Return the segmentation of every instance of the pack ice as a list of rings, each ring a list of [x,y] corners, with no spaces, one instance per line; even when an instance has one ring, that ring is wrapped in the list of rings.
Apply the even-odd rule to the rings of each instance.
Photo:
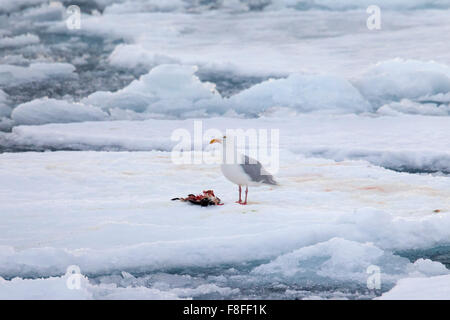
[[[216,299],[255,298],[290,299],[450,299],[450,259],[450,129],[450,54],[444,36],[450,33],[449,0],[378,1],[383,11],[382,30],[371,32],[366,25],[368,1],[289,0],[247,1],[214,1],[97,0],[81,2],[81,30],[69,30],[65,22],[67,1],[0,0],[0,299]],[[170,152],[178,141],[171,139],[174,130],[185,129],[192,134],[197,123],[206,129],[276,129],[280,131],[278,187],[250,188],[248,207],[235,204],[238,192],[214,164],[174,164]],[[204,208],[173,202],[169,199],[212,189],[226,205]],[[200,149],[208,158],[211,151],[205,138]]]

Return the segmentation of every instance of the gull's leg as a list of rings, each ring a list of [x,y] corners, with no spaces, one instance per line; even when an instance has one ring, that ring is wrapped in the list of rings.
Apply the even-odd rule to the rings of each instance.
[[[239,185],[239,200],[235,202],[237,203],[241,203],[242,202],[241,197],[241,185]]]
[[[245,195],[245,201],[240,203],[243,205],[246,205],[247,203],[248,188],[248,186],[246,186]]]

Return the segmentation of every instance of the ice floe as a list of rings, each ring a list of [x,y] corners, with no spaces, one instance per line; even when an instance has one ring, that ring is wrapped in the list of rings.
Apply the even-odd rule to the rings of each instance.
[[[332,76],[326,76],[294,74],[285,79],[269,80],[254,86],[230,98],[230,107],[239,112],[250,114],[258,114],[274,106],[280,106],[290,108],[296,110],[301,113],[315,111],[324,112],[347,113],[357,113],[371,111],[371,107],[358,91],[347,81],[341,78]]]
[[[339,163],[321,159],[308,159],[285,152],[278,178],[281,188],[253,188],[250,192],[250,204],[247,208],[235,204],[236,190],[221,174],[219,168],[213,165],[173,165],[167,152],[116,153],[112,152],[53,152],[48,153],[5,153],[0,155],[1,192],[10,201],[2,202],[3,222],[0,228],[0,276],[6,280],[0,286],[0,292],[16,286],[37,285],[37,292],[41,287],[38,278],[61,277],[69,265],[78,265],[91,284],[98,285],[95,279],[104,278],[100,283],[123,287],[139,284],[139,279],[124,283],[112,275],[125,271],[137,277],[179,270],[192,277],[218,267],[222,276],[213,277],[205,283],[225,288],[218,295],[238,295],[252,287],[267,287],[277,283],[284,286],[282,290],[309,290],[320,282],[326,290],[366,290],[367,269],[371,264],[380,267],[383,292],[392,288],[397,280],[406,277],[426,277],[449,274],[440,263],[422,259],[414,263],[396,254],[397,250],[412,248],[428,248],[447,243],[450,236],[448,178],[399,173],[371,166],[367,162],[347,161]],[[171,197],[212,187],[226,204],[216,208],[200,208],[170,201]],[[168,292],[182,298],[200,296],[204,289],[180,294],[185,286],[178,281],[165,283],[178,291]],[[189,288],[194,289],[206,282],[204,277],[201,283],[188,279]],[[147,287],[163,290],[150,281]],[[9,280],[15,277],[28,278],[32,280]]]
[[[448,176],[450,172],[449,133],[450,76],[448,43],[441,36],[449,33],[448,0],[382,1],[382,31],[369,31],[366,24],[368,1],[294,0],[155,1],[111,0],[81,1],[82,29],[67,29],[65,9],[71,1],[1,0],[2,28],[0,32],[0,131],[0,149],[0,298],[51,299],[113,299],[292,298],[375,298],[448,298],[448,247],[450,236]],[[250,206],[235,205],[236,187],[226,182],[216,165],[177,165],[171,162],[172,134],[177,128],[191,130],[200,118],[204,129],[280,129],[280,167],[276,175],[280,187],[250,189]],[[226,205],[212,208],[199,208],[169,201],[173,197],[212,188]],[[66,273],[69,265],[80,267],[80,290],[70,290]],[[381,288],[375,291],[367,288],[368,268],[380,271]],[[79,152],[6,153],[2,151],[45,150],[83,150]]]
[[[292,116],[291,111],[280,109],[277,116],[267,114],[260,118],[244,119],[237,117],[222,117],[203,119],[203,130],[218,129],[225,133],[227,129],[280,129],[280,148],[289,151],[311,157],[322,157],[339,161],[351,159],[365,160],[373,164],[401,171],[420,172],[450,172],[450,156],[448,149],[450,118],[413,115],[390,116],[338,115],[305,114]],[[33,146],[37,148],[65,149],[69,147],[82,150],[118,150],[141,151],[158,150],[171,151],[177,142],[170,139],[173,131],[182,127],[192,133],[196,119],[182,120],[172,120],[150,119],[142,121],[114,121],[65,124],[49,124],[41,126],[19,126],[14,128],[12,132],[3,134],[4,143],[13,146]],[[119,117],[126,117],[123,113]]]
[[[382,62],[370,68],[354,82],[355,85],[366,98],[374,104],[378,106],[389,101],[399,101],[402,99],[416,99],[425,96],[446,93],[450,92],[450,67],[433,62],[410,61],[404,61],[400,59]]]
[[[196,68],[192,66],[170,65],[160,65],[126,87],[116,92],[97,92],[82,100],[82,102],[97,106],[106,110],[115,108],[126,109],[137,112],[158,113],[176,117],[184,113],[201,110],[212,111],[223,109],[220,106],[222,102],[220,96],[212,83],[202,82],[194,74]]]
[[[16,125],[39,125],[49,123],[64,123],[90,121],[99,121],[108,119],[108,115],[100,109],[95,107],[78,103],[70,103],[65,101],[45,98],[41,98],[25,103],[21,104],[14,109],[11,116]]]
[[[382,295],[379,299],[384,300],[446,300],[450,299],[450,275],[442,275],[438,276],[425,278],[409,278],[401,279],[394,288]]]
[[[179,118],[211,117],[232,112],[248,117],[254,117],[271,114],[275,110],[291,110],[298,114],[311,112],[336,114],[343,113],[371,113],[376,111],[379,115],[389,115],[414,114],[444,116],[449,114],[448,103],[445,98],[450,90],[450,79],[443,69],[432,63],[426,64],[416,61],[392,61],[376,66],[374,71],[355,80],[349,81],[341,77],[326,75],[314,75],[294,73],[285,78],[267,80],[243,90],[230,97],[223,97],[215,88],[215,84],[207,81],[201,81],[196,74],[198,67],[179,64],[157,64],[164,61],[159,61],[149,72],[118,91],[98,91],[80,100],[86,110],[91,104],[112,115],[111,120],[139,120],[151,118],[170,119]],[[73,66],[69,64],[34,63],[27,67],[3,65],[3,82],[8,85],[59,77],[76,77]],[[55,112],[47,122],[68,122],[68,120],[58,120],[60,113],[54,108]],[[419,75],[412,75],[415,69],[407,66],[411,65],[419,65]],[[421,67],[430,68],[434,71],[422,71]],[[53,108],[47,108],[46,113],[51,114]],[[34,124],[31,122],[18,122],[18,124]],[[69,102],[61,100],[60,105],[65,105]],[[35,104],[45,105],[40,99]],[[406,81],[411,77],[418,81]],[[114,53],[110,59],[116,59]],[[396,71],[398,65],[402,66]],[[393,69],[395,74],[390,74]]]
[[[76,77],[75,68],[73,65],[66,63],[33,63],[26,67],[10,65],[0,65],[0,85],[3,87],[17,85],[34,81],[42,81],[47,79],[70,78]]]

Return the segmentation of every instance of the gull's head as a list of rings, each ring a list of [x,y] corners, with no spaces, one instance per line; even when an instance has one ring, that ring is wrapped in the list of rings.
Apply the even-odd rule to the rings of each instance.
[[[215,138],[210,141],[210,144],[219,143],[221,144],[225,141],[226,137],[226,136],[221,137],[223,138]]]

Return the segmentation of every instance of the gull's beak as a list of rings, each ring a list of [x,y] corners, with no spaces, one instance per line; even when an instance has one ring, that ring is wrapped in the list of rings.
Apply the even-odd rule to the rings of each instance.
[[[219,143],[221,143],[221,139],[212,139],[210,142],[210,144]]]

